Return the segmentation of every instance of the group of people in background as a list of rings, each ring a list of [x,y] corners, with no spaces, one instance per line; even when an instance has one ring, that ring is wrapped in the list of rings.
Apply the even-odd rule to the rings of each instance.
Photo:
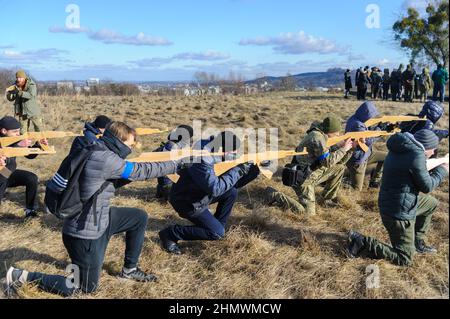
[[[216,240],[225,239],[228,222],[241,189],[256,179],[260,173],[260,166],[270,166],[270,162],[260,164],[242,163],[217,177],[213,165],[235,158],[241,147],[241,139],[229,130],[197,141],[193,141],[194,131],[189,125],[181,125],[174,129],[155,151],[162,152],[187,148],[204,151],[211,155],[201,156],[198,162],[190,158],[163,162],[134,163],[126,160],[136,143],[137,132],[128,125],[100,115],[91,123],[86,123],[83,136],[75,139],[67,156],[54,176],[46,186],[46,193],[64,194],[66,190],[77,185],[82,206],[73,216],[63,219],[62,240],[72,262],[78,269],[79,283],[73,284],[64,276],[47,274],[10,267],[6,275],[7,286],[13,288],[32,282],[45,291],[67,296],[77,293],[91,293],[97,290],[108,244],[114,235],[125,233],[125,251],[123,265],[118,277],[139,282],[152,282],[158,279],[156,275],[141,270],[139,263],[148,222],[148,212],[132,207],[113,207],[111,202],[116,190],[132,182],[158,178],[157,197],[169,203],[177,215],[190,223],[169,225],[159,232],[161,247],[169,254],[182,255],[181,241]],[[305,180],[292,187],[298,197],[294,198],[272,188],[266,189],[264,205],[280,207],[299,214],[314,215],[318,204],[331,208],[339,206],[338,195],[345,176],[356,192],[363,189],[366,174],[370,172],[369,188],[380,189],[378,203],[382,221],[392,241],[389,245],[355,231],[350,231],[345,249],[350,257],[367,256],[371,258],[384,258],[397,265],[408,266],[412,264],[414,253],[436,253],[437,249],[426,244],[425,238],[439,200],[429,195],[448,175],[448,163],[428,170],[426,160],[436,155],[440,141],[448,138],[448,130],[437,130],[435,125],[444,114],[444,109],[439,102],[427,101],[419,115],[426,121],[411,121],[400,125],[380,123],[368,128],[366,122],[381,115],[373,102],[365,101],[347,121],[344,127],[340,118],[333,115],[312,123],[310,128],[300,140],[297,151],[307,150],[308,155],[294,157],[293,161],[300,170],[309,172]],[[26,217],[36,217],[39,205],[37,193],[38,177],[34,173],[17,171],[14,159],[0,157],[0,167],[9,167],[13,174],[0,179],[0,201],[6,187],[26,186]],[[327,147],[327,141],[343,132],[360,132],[378,130],[393,132],[396,128],[402,130],[387,141],[388,153],[374,150],[375,138],[359,140],[369,147],[365,151],[356,140],[348,139],[332,147]],[[31,116],[21,123],[13,117],[5,116],[0,122],[1,136],[18,136],[23,125],[29,125],[37,117]],[[15,94],[15,105],[22,110],[30,100],[26,85]],[[374,75],[361,69],[359,76],[373,83]],[[323,184],[322,203],[316,200],[316,188]],[[20,142],[13,147],[31,147],[30,142]],[[166,177],[178,173],[179,179],[174,183]],[[217,206],[214,214],[209,207],[216,202]],[[78,171],[75,185],[72,173]]]
[[[412,102],[415,100],[422,102],[428,101],[431,89],[433,89],[432,100],[437,101],[444,102],[446,92],[446,88],[449,78],[448,70],[442,65],[438,65],[436,69],[431,76],[428,68],[424,67],[421,71],[417,72],[412,64],[408,64],[405,70],[403,64],[400,64],[399,68],[391,71],[387,68],[382,71],[377,67],[367,67],[357,69],[354,81],[354,85],[356,88],[356,95],[358,100],[366,100],[368,95],[374,100],[380,99],[384,100],[401,101],[403,97],[404,102]],[[353,86],[352,75],[352,71],[348,68],[344,74],[345,90],[345,98],[349,98]],[[371,88],[370,95],[368,91],[369,84]]]

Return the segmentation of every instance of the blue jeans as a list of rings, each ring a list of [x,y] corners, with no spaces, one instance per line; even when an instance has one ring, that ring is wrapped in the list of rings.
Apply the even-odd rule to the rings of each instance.
[[[34,272],[30,272],[28,276],[28,281],[37,283],[40,289],[48,292],[62,295],[67,297],[72,295],[80,289],[85,293],[91,293],[97,290],[106,250],[110,238],[115,234],[126,232],[125,238],[126,246],[124,262],[124,267],[131,269],[137,266],[138,260],[142,249],[148,217],[147,212],[133,208],[116,208],[112,207],[110,211],[110,223],[107,230],[99,239],[93,240],[81,239],[68,236],[63,234],[63,241],[73,264],[79,267],[79,288],[67,284],[67,277],[56,275],[50,275]]]
[[[171,237],[176,241],[181,240],[219,240],[225,237],[225,228],[228,218],[231,214],[233,206],[237,198],[238,190],[234,187],[219,197],[213,199],[212,203],[218,203],[215,215],[213,215],[209,209],[206,209],[198,215],[194,216],[182,216],[195,225],[192,226],[186,226],[176,225],[169,228]]]
[[[438,83],[434,83],[433,96],[433,100],[436,101],[444,102],[445,98],[445,85],[440,84]],[[439,99],[438,97],[439,94]]]

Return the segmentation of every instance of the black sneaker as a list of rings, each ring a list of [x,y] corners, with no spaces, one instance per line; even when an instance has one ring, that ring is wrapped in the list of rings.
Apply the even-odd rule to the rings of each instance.
[[[437,249],[433,247],[429,246],[426,245],[424,240],[416,240],[415,243],[416,250],[418,253],[425,254],[435,254],[437,253]]]
[[[369,184],[369,188],[375,189],[379,189],[380,187],[380,183],[375,181],[371,181]]]
[[[172,240],[169,233],[169,229],[165,229],[161,231],[160,230],[159,235],[163,249],[172,254],[179,255],[181,255],[181,251],[179,247],[176,242]]]
[[[137,268],[128,273],[124,272],[123,268],[119,276],[119,277],[124,279],[133,280],[139,282],[156,282],[158,279],[156,275],[152,274],[147,274],[137,267]]]
[[[6,283],[7,295],[10,296],[14,290],[27,282],[28,272],[28,271],[12,267],[10,267],[7,272],[6,277]]]
[[[357,258],[358,256],[365,246],[365,240],[364,242],[365,237],[361,234],[352,230],[351,230],[348,235],[348,243],[347,252],[351,258]]]
[[[32,218],[34,218],[38,216],[37,211],[33,209],[25,209],[25,219]]]

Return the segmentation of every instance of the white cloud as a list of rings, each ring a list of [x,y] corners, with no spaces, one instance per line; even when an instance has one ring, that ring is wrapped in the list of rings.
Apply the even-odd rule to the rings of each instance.
[[[296,33],[283,33],[276,37],[259,37],[251,39],[242,39],[239,44],[242,45],[271,46],[273,47],[274,51],[285,54],[297,54],[314,53],[323,54],[340,53],[348,51],[349,47],[343,47],[330,40],[316,37],[307,34],[303,31]]]
[[[83,27],[77,28],[71,28],[63,27],[53,26],[49,28],[49,32],[54,33],[89,33],[91,29]]]
[[[382,66],[386,66],[391,64],[390,60],[389,60],[385,58],[382,59],[377,62],[378,65]]]
[[[142,46],[164,46],[173,44],[168,40],[161,37],[150,36],[145,34],[141,32],[134,36],[127,36],[115,31],[107,29],[103,29],[95,32],[89,32],[89,39],[96,40],[102,42],[106,44],[120,44]]]
[[[182,60],[188,60],[207,61],[212,61],[225,60],[231,57],[230,56],[230,55],[215,51],[205,51],[207,52],[199,53],[181,53],[174,56],[175,59]]]
[[[227,54],[216,51],[207,51],[205,52],[186,52],[177,54],[170,57],[162,58],[160,57],[129,61],[129,63],[145,68],[158,67],[171,63],[175,61],[185,61],[189,60],[196,61],[220,61],[229,59],[231,57]]]
[[[0,53],[0,65],[5,64],[3,65],[9,66],[14,63],[29,64],[29,65],[40,64],[51,62],[64,63],[71,61],[66,58],[62,56],[67,53],[69,53],[65,50],[61,50],[53,48],[47,48],[45,49],[31,50],[20,52],[21,51],[7,49]]]
[[[113,30],[107,29],[102,29],[98,31],[95,31],[88,28],[70,28],[53,26],[49,28],[49,32],[54,33],[65,33],[74,34],[85,33],[92,40],[101,42],[105,44],[119,44],[141,46],[165,46],[173,44],[172,42],[166,39],[166,38],[148,35],[142,32],[140,32],[136,35],[129,36]]]

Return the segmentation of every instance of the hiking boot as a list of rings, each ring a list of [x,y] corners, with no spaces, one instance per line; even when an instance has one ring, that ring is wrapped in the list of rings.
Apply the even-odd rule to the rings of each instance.
[[[33,209],[25,209],[25,216],[24,218],[26,219],[30,218],[34,218],[38,216],[37,211]]]
[[[369,188],[375,189],[379,189],[380,187],[380,183],[376,181],[371,181],[369,184]]]
[[[137,267],[127,272],[126,273],[124,269],[123,268],[119,276],[120,278],[137,281],[138,282],[156,282],[158,279],[156,275],[143,272],[140,268]]]
[[[328,199],[323,201],[323,205],[328,208],[335,208],[340,206],[338,201],[337,198],[333,198],[335,199]]]
[[[172,254],[179,255],[181,255],[181,251],[176,241],[173,241],[169,233],[169,229],[165,229],[161,231],[160,230],[159,235],[163,249]]]
[[[348,235],[348,243],[347,252],[351,258],[357,258],[358,256],[365,246],[365,237],[361,234],[352,230],[351,230]]]
[[[12,267],[10,267],[6,275],[6,279],[7,295],[10,296],[14,290],[27,282],[28,272],[28,271]]]
[[[435,254],[437,253],[437,249],[433,247],[429,246],[426,245],[424,240],[416,240],[415,243],[416,250],[418,253],[425,254]]]
[[[264,204],[270,206],[274,205],[277,201],[275,194],[276,192],[277,194],[277,190],[271,187],[267,187],[265,190],[264,195]]]

